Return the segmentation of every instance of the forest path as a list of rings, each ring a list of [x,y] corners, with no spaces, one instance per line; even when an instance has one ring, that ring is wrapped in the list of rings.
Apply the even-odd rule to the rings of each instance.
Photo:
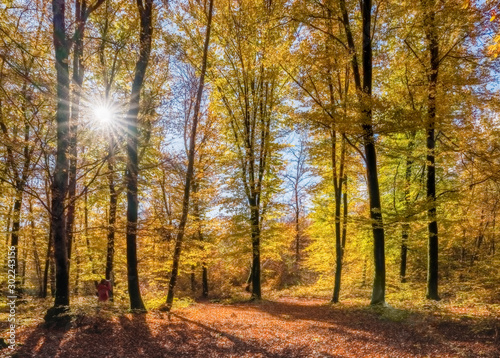
[[[155,357],[367,357],[500,357],[500,340],[498,336],[498,321],[494,322],[494,329],[468,321],[441,318],[391,309],[389,314],[378,314],[372,309],[340,305],[336,306],[326,305],[324,300],[283,298],[275,301],[250,302],[227,305],[211,303],[199,303],[187,308],[174,310],[170,320],[166,314],[155,312],[135,315],[129,314],[109,319],[85,317],[73,328],[67,331],[48,330],[39,326],[25,331],[20,337],[23,342],[17,357],[69,357],[73,358],[114,357],[120,358]]]

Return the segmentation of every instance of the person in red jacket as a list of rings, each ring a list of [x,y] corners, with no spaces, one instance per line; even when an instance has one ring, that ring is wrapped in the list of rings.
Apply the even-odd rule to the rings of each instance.
[[[98,295],[98,299],[100,302],[104,302],[108,301],[110,292],[111,292],[111,285],[110,281],[103,279],[102,279],[100,283],[97,286]]]

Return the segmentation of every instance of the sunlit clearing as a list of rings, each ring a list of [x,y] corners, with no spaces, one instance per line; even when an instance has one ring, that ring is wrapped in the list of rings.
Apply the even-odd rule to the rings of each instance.
[[[94,108],[94,115],[97,121],[98,121],[103,124],[108,125],[112,122],[113,118],[113,113],[112,109],[106,106],[101,106],[101,105]]]

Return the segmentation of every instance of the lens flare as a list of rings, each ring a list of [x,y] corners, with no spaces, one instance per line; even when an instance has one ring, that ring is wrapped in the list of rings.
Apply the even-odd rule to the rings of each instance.
[[[113,112],[110,107],[102,106],[98,106],[93,109],[93,110],[96,120],[103,124],[109,124],[112,122],[113,118]]]

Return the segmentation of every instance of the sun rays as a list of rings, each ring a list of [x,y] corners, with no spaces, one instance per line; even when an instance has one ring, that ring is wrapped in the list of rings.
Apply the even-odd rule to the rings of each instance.
[[[125,134],[126,130],[126,105],[120,103],[120,102],[111,100],[101,97],[92,97],[88,96],[83,102],[81,106],[84,114],[84,118],[82,118],[88,130],[100,132],[105,135],[112,137],[117,140]]]
[[[111,124],[113,120],[114,115],[113,110],[110,106],[102,105],[97,105],[93,110],[94,118],[95,116],[96,121],[105,126],[107,126]]]

